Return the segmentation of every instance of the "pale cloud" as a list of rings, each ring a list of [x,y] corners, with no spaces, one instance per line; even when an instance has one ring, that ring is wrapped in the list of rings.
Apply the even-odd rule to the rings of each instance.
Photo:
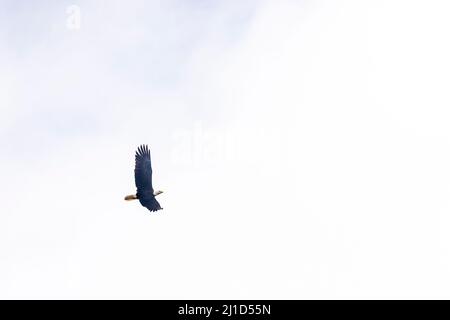
[[[448,237],[449,146],[447,77],[449,48],[444,38],[449,26],[444,14],[449,8],[447,2],[393,1],[326,1],[228,2],[212,6],[205,2],[83,2],[18,8],[9,3],[8,20],[2,19],[2,32],[0,93],[2,146],[2,211],[0,227],[0,297],[35,298],[447,298],[449,254]],[[137,203],[124,203],[123,196],[133,192],[133,152],[139,143],[149,143],[152,153],[155,186],[166,192],[161,196],[162,214],[150,214]],[[73,3],[81,9],[80,29],[66,29],[67,7]]]

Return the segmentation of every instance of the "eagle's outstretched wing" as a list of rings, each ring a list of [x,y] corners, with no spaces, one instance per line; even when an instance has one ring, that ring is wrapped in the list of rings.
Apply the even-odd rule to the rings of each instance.
[[[141,196],[140,195],[139,200],[142,206],[146,207],[149,210],[153,212],[153,211],[157,211],[161,209],[162,209],[160,205],[153,195],[149,196]]]
[[[143,206],[147,208],[151,211],[157,211],[161,208],[154,196],[154,191],[152,185],[152,172],[150,152],[147,145],[139,146],[135,156],[135,182],[137,189],[137,195],[140,202]]]
[[[152,178],[152,171],[150,153],[149,148],[145,145],[141,145],[136,152],[135,159],[135,182],[137,189],[138,194],[150,192],[153,195]]]

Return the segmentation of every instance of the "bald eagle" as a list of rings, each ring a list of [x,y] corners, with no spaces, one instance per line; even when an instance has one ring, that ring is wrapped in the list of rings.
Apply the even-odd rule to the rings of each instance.
[[[153,212],[162,209],[155,197],[163,192],[159,190],[154,192],[152,185],[152,172],[150,152],[147,145],[141,145],[136,152],[135,159],[135,182],[137,189],[137,193],[134,195],[129,195],[124,198],[128,201],[138,199],[142,206]]]

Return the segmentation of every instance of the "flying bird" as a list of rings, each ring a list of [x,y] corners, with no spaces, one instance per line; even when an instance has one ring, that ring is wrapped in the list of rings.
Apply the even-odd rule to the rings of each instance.
[[[147,145],[141,145],[136,152],[135,159],[135,181],[137,192],[135,195],[129,195],[124,198],[128,201],[138,199],[142,206],[153,212],[162,209],[155,197],[164,192],[159,190],[155,191],[152,186],[152,172],[150,152]]]

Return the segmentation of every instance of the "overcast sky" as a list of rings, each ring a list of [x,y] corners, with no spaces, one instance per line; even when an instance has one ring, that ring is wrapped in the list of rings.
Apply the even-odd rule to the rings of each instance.
[[[0,0],[0,298],[62,298],[189,299],[246,298],[250,299],[375,298],[450,298],[450,125],[450,44],[448,39],[450,4],[446,1],[364,1],[358,0],[324,1],[27,1]],[[139,144],[148,144],[152,154],[154,188],[165,192],[157,198],[165,210],[152,214],[137,202],[124,202],[123,197],[134,192],[134,152]]]

